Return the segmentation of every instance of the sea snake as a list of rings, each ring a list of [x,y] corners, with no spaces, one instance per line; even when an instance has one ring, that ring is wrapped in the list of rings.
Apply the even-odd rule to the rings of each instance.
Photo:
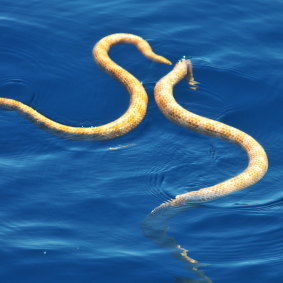
[[[146,235],[163,246],[175,248],[177,256],[188,262],[194,263],[197,262],[189,257],[186,250],[178,245],[173,238],[166,237],[165,221],[177,214],[177,210],[171,209],[214,199],[245,188],[255,183],[263,177],[268,167],[268,160],[265,151],[257,141],[245,133],[237,129],[219,122],[193,114],[179,105],[173,97],[173,86],[186,76],[192,87],[196,84],[193,77],[191,60],[180,60],[175,66],[173,70],[165,76],[155,86],[155,99],[160,109],[168,119],[186,128],[209,135],[217,136],[235,143],[242,147],[249,156],[249,163],[247,168],[240,174],[228,180],[210,187],[178,195],[173,199],[163,203],[151,212],[144,223],[143,228]],[[135,77],[112,61],[108,55],[109,49],[114,45],[120,43],[134,44],[144,56],[154,61],[171,65],[170,61],[165,58],[154,53],[147,41],[136,35],[121,33],[105,36],[93,47],[93,55],[96,62],[102,69],[122,83],[130,94],[130,104],[126,112],[118,119],[105,125],[94,127],[74,127],[61,124],[44,116],[29,106],[19,101],[0,97],[0,107],[16,110],[41,126],[53,132],[77,138],[103,140],[111,139],[125,134],[137,126],[145,116],[148,100],[146,92],[142,85]],[[201,271],[194,267],[192,268],[203,278],[209,280]]]
[[[195,89],[197,83],[194,79],[192,69],[191,60],[181,59],[175,66],[172,71],[159,80],[156,85],[154,91],[156,103],[163,114],[171,121],[181,126],[206,135],[214,136],[225,139],[238,145],[245,150],[249,158],[249,162],[247,167],[243,172],[232,178],[212,186],[189,192],[174,196],[174,198],[163,203],[151,211],[142,224],[142,228],[144,235],[162,247],[171,249],[174,255],[185,262],[191,264],[187,266],[206,282],[213,282],[197,266],[197,261],[187,255],[188,251],[180,246],[173,237],[167,235],[169,220],[174,217],[179,213],[199,205],[203,202],[215,199],[245,188],[259,181],[264,175],[268,168],[268,161],[266,153],[260,144],[253,138],[249,135],[233,127],[227,125],[221,122],[212,120],[195,114],[185,109],[178,104],[174,98],[173,93],[173,87],[186,76],[191,88]],[[190,279],[180,278],[174,282],[192,282]]]
[[[50,119],[44,116],[29,106],[19,101],[5,98],[0,98],[0,106],[5,109],[9,109],[16,110],[31,120],[54,133],[60,134],[69,137],[82,139],[105,140],[114,138],[125,134],[137,126],[142,120],[146,113],[148,98],[145,90],[143,86],[135,77],[111,60],[108,54],[109,49],[114,45],[121,43],[134,44],[144,56],[154,61],[171,65],[171,62],[165,58],[154,53],[148,42],[136,35],[123,33],[116,33],[103,38],[93,47],[93,57],[97,64],[106,72],[122,83],[130,94],[130,103],[126,112],[116,120],[107,124],[95,127],[74,127],[61,124]]]
[[[265,175],[268,167],[268,161],[267,156],[262,146],[253,138],[244,132],[220,122],[197,115],[181,107],[176,101],[173,96],[173,87],[186,76],[189,84],[193,85],[197,84],[194,80],[191,61],[185,59],[179,61],[175,66],[172,71],[157,82],[154,92],[156,102],[159,108],[166,117],[173,122],[181,126],[207,135],[216,136],[230,141],[242,147],[246,152],[249,158],[249,163],[247,167],[242,173],[230,179],[210,187],[208,187],[178,195],[173,199],[161,205],[161,207],[171,205],[180,205],[192,202],[200,202],[214,199],[245,188],[257,182]]]

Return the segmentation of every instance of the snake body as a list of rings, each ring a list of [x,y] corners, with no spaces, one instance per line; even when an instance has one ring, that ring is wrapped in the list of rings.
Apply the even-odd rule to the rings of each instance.
[[[185,109],[178,104],[174,98],[173,93],[174,86],[185,77],[194,90],[197,82],[194,81],[191,61],[183,59],[179,61],[171,71],[161,79],[157,83],[154,91],[156,103],[164,115],[171,121],[181,126],[194,131],[228,140],[242,147],[246,152],[249,158],[249,162],[247,167],[243,172],[232,178],[212,186],[189,192],[177,195],[172,199],[164,202],[153,210],[147,216],[142,224],[142,229],[145,236],[160,246],[171,250],[174,256],[186,263],[188,268],[203,280],[194,282],[213,282],[197,265],[197,261],[188,255],[188,251],[184,248],[171,236],[167,235],[169,220],[180,213],[196,206],[203,202],[215,199],[245,188],[259,181],[264,175],[268,167],[268,160],[265,152],[261,145],[253,138],[244,132],[220,122],[209,119],[195,114]],[[190,278],[179,278],[174,282],[192,282]]]
[[[192,72],[192,66],[190,60],[180,60],[171,71],[158,82],[155,87],[155,99],[160,109],[167,118],[180,126],[209,135],[216,136],[228,140],[241,146],[246,152],[249,158],[249,163],[246,169],[238,175],[230,179],[210,187],[208,187],[178,195],[173,199],[162,204],[159,208],[166,206],[187,204],[185,203],[211,200],[245,188],[255,183],[263,177],[268,167],[268,161],[266,153],[260,144],[253,138],[249,135],[233,127],[227,125],[221,122],[212,120],[195,114],[181,107],[176,101],[173,96],[173,87],[186,76],[190,84],[195,84]]]
[[[171,62],[165,58],[154,53],[147,41],[136,35],[121,33],[120,33],[107,36],[101,39],[93,48],[93,56],[96,62],[102,69],[122,83],[130,94],[130,104],[126,112],[121,117],[114,121],[104,125],[95,127],[74,127],[61,124],[50,119],[41,114],[29,106],[19,101],[5,98],[0,98],[0,106],[7,109],[16,110],[39,125],[55,133],[61,134],[75,138],[102,140],[111,139],[125,134],[137,126],[142,120],[146,113],[148,98],[145,90],[141,83],[132,75],[124,69],[111,60],[108,54],[109,49],[114,45],[121,43],[134,44],[144,56],[154,61],[167,64],[171,64]]]
[[[190,84],[195,85],[192,70],[192,66],[190,60],[181,60],[175,65],[174,69],[165,76],[155,86],[155,99],[160,109],[168,119],[179,125],[192,130],[226,139],[239,145],[245,150],[249,157],[249,163],[246,169],[238,175],[230,179],[210,187],[208,187],[178,195],[173,199],[163,203],[152,211],[146,219],[143,228],[145,235],[162,246],[175,249],[175,255],[187,262],[194,263],[197,262],[189,257],[186,250],[176,243],[172,237],[166,236],[165,222],[177,214],[176,210],[169,208],[183,207],[191,203],[211,200],[245,188],[255,183],[263,177],[268,167],[268,161],[265,151],[257,141],[247,134],[237,129],[217,121],[202,117],[190,112],[179,105],[173,97],[173,87],[186,76]],[[118,119],[105,125],[94,127],[74,127],[58,123],[46,117],[27,105],[19,101],[0,97],[0,107],[16,110],[41,126],[53,132],[77,138],[87,139],[106,140],[121,136],[134,128],[141,122],[145,115],[147,107],[148,98],[145,90],[141,83],[131,74],[111,60],[108,54],[109,49],[114,45],[121,43],[134,44],[144,56],[154,61],[171,65],[170,61],[165,58],[154,53],[147,41],[136,35],[121,33],[105,36],[93,47],[93,55],[96,62],[102,69],[122,83],[130,94],[130,103],[126,112]],[[196,267],[192,267],[205,281],[212,282]],[[158,217],[160,221],[156,221]]]

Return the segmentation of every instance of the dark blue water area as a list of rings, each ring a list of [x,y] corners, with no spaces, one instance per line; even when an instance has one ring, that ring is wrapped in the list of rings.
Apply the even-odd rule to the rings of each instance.
[[[94,126],[110,122],[122,115],[128,106],[129,98],[123,86],[100,70],[93,61],[91,52],[94,44],[102,37],[117,32],[133,33],[146,38],[156,52],[175,62],[183,56],[191,57],[194,67],[195,78],[201,85],[196,91],[189,90],[184,80],[174,88],[175,99],[184,107],[197,114],[227,123],[248,133],[260,142],[268,154],[270,166],[265,178],[251,187],[220,199],[202,204],[172,218],[169,223],[168,236],[189,251],[188,255],[199,262],[196,268],[206,274],[202,278],[187,264],[176,258],[168,248],[159,246],[146,236],[141,228],[146,215],[163,202],[181,193],[215,184],[235,175],[245,168],[247,161],[245,153],[234,145],[216,138],[204,136],[179,127],[166,119],[156,106],[153,95],[154,84],[172,67],[152,62],[142,56],[132,45],[116,45],[110,52],[110,57],[142,81],[149,96],[149,105],[146,119],[134,130],[121,138],[103,142],[71,140],[56,136],[38,127],[15,112],[1,110],[0,141],[0,282],[10,283],[59,282],[146,282],[150,283],[219,282],[283,282],[283,195],[282,190],[283,94],[283,5],[282,1],[211,1],[207,0],[177,1],[126,1],[37,1],[33,0],[19,1],[0,0],[0,96],[20,100],[45,115],[59,122],[75,126]]]

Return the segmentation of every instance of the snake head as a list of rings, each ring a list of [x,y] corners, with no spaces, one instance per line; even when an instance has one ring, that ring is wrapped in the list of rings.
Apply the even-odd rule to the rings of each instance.
[[[188,82],[191,86],[196,88],[198,83],[200,82],[195,81],[194,78],[193,73],[193,69],[191,60],[187,59],[183,60],[185,61],[187,68],[187,73],[186,77]]]
[[[184,64],[186,64],[185,65],[187,69],[186,80],[187,78],[188,84],[189,84],[191,89],[196,90],[199,83],[200,82],[195,81],[194,78],[193,73],[193,69],[191,60],[185,58],[187,57],[183,56],[183,57],[180,61],[179,59],[179,63]]]

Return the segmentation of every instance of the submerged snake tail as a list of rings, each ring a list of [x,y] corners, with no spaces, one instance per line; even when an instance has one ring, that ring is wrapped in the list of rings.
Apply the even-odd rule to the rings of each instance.
[[[148,98],[145,90],[141,83],[131,74],[111,60],[108,54],[109,49],[114,45],[120,43],[128,43],[136,45],[139,50],[148,58],[154,61],[167,64],[172,63],[165,58],[154,53],[148,43],[140,37],[130,34],[118,33],[120,34],[113,34],[105,37],[96,44],[93,50],[94,59],[101,68],[123,84],[129,93],[130,97],[130,103],[126,112],[119,118],[112,122],[96,127],[74,127],[61,124],[50,119],[41,114],[29,106],[19,101],[11,99],[0,98],[0,106],[7,109],[16,110],[23,115],[39,125],[52,132],[58,134],[68,137],[80,139],[95,140],[105,140],[115,138],[125,134],[137,126],[142,120],[146,113]]]

